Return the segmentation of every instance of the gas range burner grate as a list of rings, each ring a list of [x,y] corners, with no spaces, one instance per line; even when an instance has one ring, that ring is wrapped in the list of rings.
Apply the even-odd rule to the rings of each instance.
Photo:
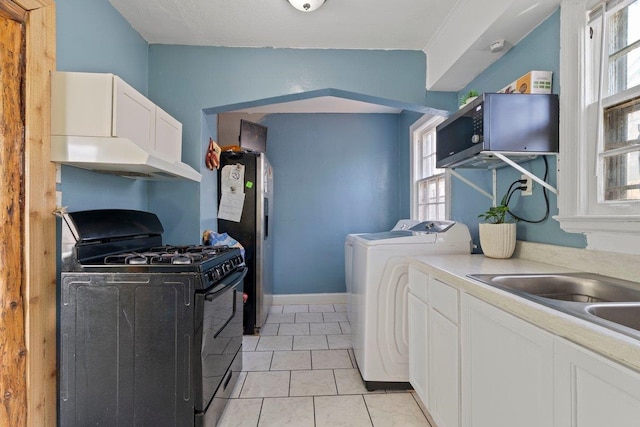
[[[106,256],[102,262],[106,265],[165,265],[169,264],[180,265],[198,264],[203,261],[220,255],[229,251],[231,248],[224,246],[173,246],[167,245],[152,248],[144,252],[138,252],[124,253]]]
[[[181,265],[194,264],[203,261],[204,257],[200,255],[196,254],[184,253],[165,253],[150,258],[150,264],[177,264]]]

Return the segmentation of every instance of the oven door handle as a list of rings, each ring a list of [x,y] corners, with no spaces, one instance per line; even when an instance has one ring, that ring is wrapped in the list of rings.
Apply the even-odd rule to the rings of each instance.
[[[217,294],[224,289],[230,286],[238,283],[242,281],[245,277],[249,269],[245,266],[225,278],[221,281],[215,284],[204,296],[205,300],[210,301],[216,298]]]

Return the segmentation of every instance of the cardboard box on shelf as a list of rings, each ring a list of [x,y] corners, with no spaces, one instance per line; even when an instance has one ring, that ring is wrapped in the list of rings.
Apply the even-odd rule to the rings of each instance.
[[[536,94],[550,94],[552,87],[552,71],[530,71],[499,91],[497,93],[513,93]]]

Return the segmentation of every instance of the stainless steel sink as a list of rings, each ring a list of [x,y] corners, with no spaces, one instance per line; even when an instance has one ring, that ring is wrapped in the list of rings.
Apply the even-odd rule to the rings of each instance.
[[[594,304],[586,307],[586,311],[590,314],[597,317],[635,330],[640,331],[640,303],[633,303],[631,304]]]
[[[468,276],[474,279],[547,306],[619,332],[640,340],[640,284],[610,277],[587,273],[569,273],[565,274],[473,274]]]
[[[575,274],[531,274],[509,275],[469,275],[472,277],[485,283],[507,289],[525,293],[548,299],[586,303],[605,302],[619,302],[640,301],[640,286],[625,281],[587,273],[579,273]]]

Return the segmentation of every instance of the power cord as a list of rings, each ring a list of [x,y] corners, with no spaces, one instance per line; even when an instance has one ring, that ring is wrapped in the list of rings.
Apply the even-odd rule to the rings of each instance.
[[[541,219],[535,220],[529,220],[519,216],[515,214],[510,210],[507,212],[516,220],[534,224],[542,223],[548,219],[550,211],[548,192],[547,188],[543,186],[543,194],[545,202],[546,210],[545,215]],[[526,186],[521,186],[514,188],[512,187],[518,183],[522,184],[526,183],[526,180],[517,180],[512,183],[509,188],[503,199],[503,204],[508,207],[509,202],[513,194],[518,190],[526,190]],[[545,172],[543,180],[546,182],[548,175],[549,169],[548,162],[546,156],[543,156],[545,167]]]

